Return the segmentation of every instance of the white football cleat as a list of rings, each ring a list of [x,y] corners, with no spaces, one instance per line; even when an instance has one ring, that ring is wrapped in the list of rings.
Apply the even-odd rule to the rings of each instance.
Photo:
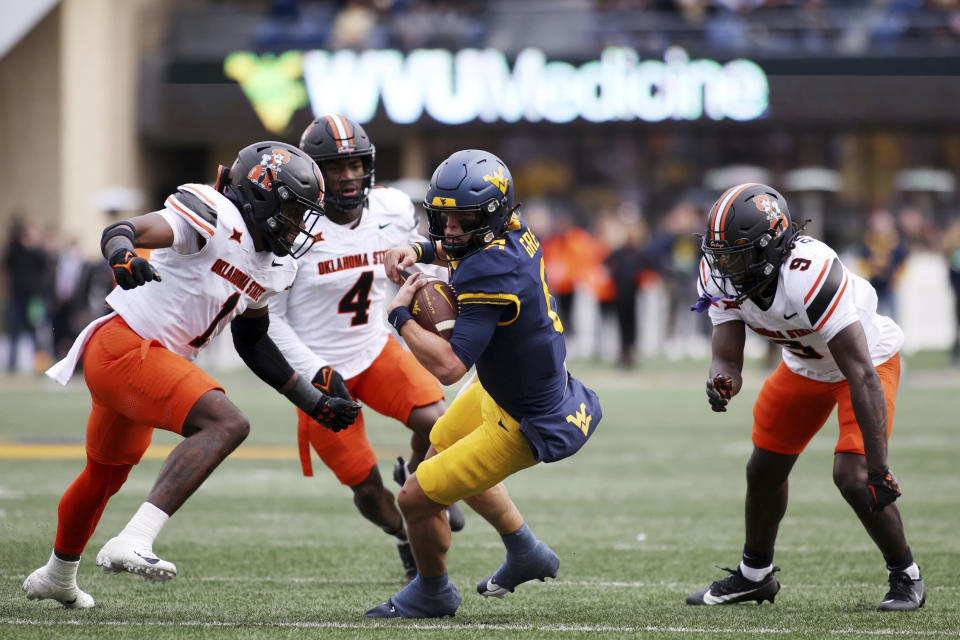
[[[71,584],[65,584],[55,579],[49,572],[46,566],[36,570],[27,577],[23,584],[22,588],[29,600],[55,599],[67,608],[92,608],[95,604],[93,597],[79,588],[74,580]]]
[[[109,540],[99,552],[95,563],[106,573],[129,572],[141,576],[148,581],[161,582],[169,581],[177,575],[177,569],[175,565],[156,556],[152,550],[151,546],[140,540],[122,536],[118,536]]]

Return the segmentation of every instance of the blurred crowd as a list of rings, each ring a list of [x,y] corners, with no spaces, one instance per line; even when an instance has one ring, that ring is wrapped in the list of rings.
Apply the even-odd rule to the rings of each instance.
[[[63,238],[20,215],[14,215],[7,231],[2,256],[3,274],[0,295],[3,311],[3,336],[0,340],[0,360],[8,373],[23,371],[42,372],[55,360],[65,355],[74,339],[88,322],[108,311],[103,299],[113,286],[112,272],[103,260],[87,260],[73,241]]]
[[[542,240],[551,288],[557,298],[574,357],[602,357],[632,367],[646,354],[693,355],[706,348],[709,319],[687,309],[694,299],[702,220],[714,197],[729,185],[753,180],[783,187],[796,220],[811,218],[810,233],[825,240],[877,288],[880,312],[897,317],[898,287],[914,255],[938,255],[944,271],[942,300],[953,290],[956,318],[960,318],[960,193],[954,182],[960,171],[960,137],[953,128],[903,127],[896,129],[800,126],[681,131],[642,126],[622,136],[600,126],[565,137],[530,128],[493,128],[481,137],[466,130],[460,144],[489,148],[508,161],[516,178],[525,218]],[[668,45],[735,55],[928,55],[957,51],[960,44],[960,0],[524,0],[213,0],[186,4],[174,20],[167,56],[195,49],[215,57],[230,47],[217,39],[239,39],[259,50],[494,47],[508,54],[532,45],[553,53],[594,55],[606,45],[622,45],[659,58]],[[42,370],[48,362],[63,355],[82,326],[105,311],[103,300],[113,283],[109,269],[70,239],[32,223],[30,212],[14,212],[3,241],[3,282],[0,288],[0,361],[8,371]],[[949,176],[949,186],[897,184],[900,171],[923,168]],[[834,175],[835,184],[788,185],[791,173],[806,169]],[[450,153],[448,138],[420,133],[425,155],[439,159]],[[208,29],[202,15],[218,18],[230,12],[234,29]],[[710,175],[746,165],[770,175]],[[905,192],[925,190],[927,197],[915,203],[901,198]],[[951,348],[953,362],[960,360],[960,337]]]
[[[688,311],[697,296],[695,281],[700,257],[699,236],[710,202],[700,197],[682,198],[659,216],[647,215],[635,202],[623,201],[599,207],[592,216],[585,217],[546,198],[526,201],[521,214],[542,241],[549,285],[557,300],[572,358],[604,358],[628,368],[638,365],[643,354],[676,357],[705,354],[710,330],[708,316]],[[41,372],[54,360],[64,356],[78,333],[90,320],[108,311],[103,300],[113,286],[112,273],[102,259],[85,259],[76,244],[18,214],[8,226],[3,252],[2,329],[0,356],[7,372]],[[858,241],[835,247],[850,267],[869,280],[877,290],[879,312],[897,318],[896,296],[901,276],[911,256],[940,254],[953,293],[955,327],[960,329],[960,219],[943,226],[917,206],[906,205],[895,208],[875,208],[860,217],[864,222]],[[960,330],[956,331],[950,353],[951,364],[960,364]]]
[[[535,200],[524,206],[524,217],[541,238],[551,290],[557,298],[574,357],[604,356],[603,342],[616,336],[613,359],[626,368],[636,365],[642,352],[675,357],[705,354],[710,330],[708,316],[689,312],[697,297],[696,280],[700,256],[699,237],[710,202],[696,196],[679,200],[660,216],[645,216],[639,205],[626,201],[579,220],[565,212],[556,215],[546,204]],[[897,295],[903,274],[911,256],[935,257],[934,263],[947,271],[942,280],[950,283],[954,300],[951,363],[960,364],[960,219],[940,225],[935,216],[910,203],[891,208],[877,207],[857,217],[862,223],[854,241],[834,245],[849,268],[870,281],[878,293],[878,312],[898,320]],[[594,316],[577,310],[575,300],[578,296],[598,312]],[[802,212],[794,211],[794,220],[803,222]],[[648,336],[646,349],[638,343]]]
[[[630,46],[640,51],[662,52],[667,46],[678,45],[694,51],[706,48],[719,52],[834,54],[851,55],[920,49],[927,51],[955,47],[960,38],[960,4],[955,0],[847,0],[841,3],[810,0],[528,0],[524,2],[467,0],[272,0],[254,40],[263,50],[273,46],[328,49],[349,48],[439,48],[492,47],[507,51],[516,43],[552,50],[593,51],[608,45]]]

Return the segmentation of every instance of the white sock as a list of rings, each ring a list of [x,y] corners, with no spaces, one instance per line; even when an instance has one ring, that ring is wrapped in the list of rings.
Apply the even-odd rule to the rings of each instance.
[[[758,569],[749,567],[741,561],[739,568],[743,576],[749,580],[756,582],[759,582],[769,574],[771,570],[771,566],[769,564],[767,567]]]
[[[918,566],[915,562],[908,567],[904,571],[912,580],[916,580],[920,579],[920,571]],[[888,576],[891,572],[888,568]]]
[[[79,564],[79,560],[73,561],[64,560],[56,556],[54,552],[51,552],[51,556],[46,565],[48,575],[56,582],[65,585],[75,585],[78,568]]]
[[[169,518],[165,512],[149,502],[144,502],[119,535],[137,538],[146,542],[151,548],[154,541]]]

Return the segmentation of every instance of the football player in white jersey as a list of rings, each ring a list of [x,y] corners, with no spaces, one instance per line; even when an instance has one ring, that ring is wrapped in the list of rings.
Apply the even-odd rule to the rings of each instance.
[[[396,419],[411,430],[411,453],[408,464],[399,459],[393,473],[401,485],[427,453],[430,429],[445,409],[443,390],[437,380],[392,336],[385,322],[384,302],[387,279],[381,261],[387,248],[424,239],[416,230],[416,216],[410,199],[398,189],[374,187],[375,148],[362,126],[339,113],[316,118],[304,131],[299,145],[318,165],[326,183],[325,216],[315,225],[316,244],[303,256],[292,288],[274,300],[270,335],[295,369],[324,390],[345,385],[351,395],[379,413]],[[408,581],[416,575],[416,565],[406,537],[406,529],[392,493],[385,487],[366,431],[362,411],[352,429],[335,434],[319,427],[303,412],[298,410],[298,439],[304,475],[312,475],[310,445],[341,482],[352,490],[355,504],[363,516],[394,537]],[[464,523],[463,514],[455,505],[449,515],[452,528],[461,529]]]
[[[97,555],[97,563],[106,573],[131,572],[153,581],[166,581],[177,575],[175,565],[154,555],[152,545],[164,524],[250,431],[246,417],[227,399],[221,386],[190,361],[229,323],[236,350],[252,371],[333,432],[348,427],[360,409],[352,400],[326,395],[294,371],[268,336],[268,300],[291,285],[297,269],[295,258],[308,249],[314,238],[305,222],[315,220],[323,207],[323,180],[314,162],[297,148],[280,142],[260,142],[242,149],[230,170],[221,166],[216,188],[201,184],[184,184],[164,202],[165,208],[114,224],[104,230],[101,246],[119,285],[106,298],[113,312],[93,322],[81,333],[67,357],[46,373],[65,385],[82,354],[85,378],[93,404],[87,425],[85,468],[60,499],[54,549],[47,564],[30,574],[22,585],[29,599],[55,599],[68,608],[92,608],[95,599],[77,587],[76,576],[81,554],[94,531],[109,498],[117,492],[148,447],[155,427],[183,435],[184,440],[169,454],[146,501],[119,535],[109,540]],[[153,249],[149,261],[136,253],[136,247]]]
[[[881,611],[917,610],[926,602],[923,581],[906,540],[900,514],[894,502],[902,492],[887,464],[887,448],[899,380],[902,331],[890,318],[876,314],[877,295],[869,283],[846,269],[830,246],[805,235],[792,223],[785,199],[768,185],[749,183],[732,187],[714,204],[708,216],[698,283],[701,296],[693,310],[708,311],[713,322],[712,359],[706,391],[712,410],[721,413],[740,390],[746,327],[781,347],[783,361],[764,383],[753,409],[753,452],[747,464],[746,537],[742,560],[735,572],[687,598],[687,604],[707,605],[773,601],[780,587],[772,562],[777,531],[787,507],[788,476],[798,456],[838,405],[839,435],[834,458],[833,481],[880,550],[888,568],[889,591],[878,607]]]

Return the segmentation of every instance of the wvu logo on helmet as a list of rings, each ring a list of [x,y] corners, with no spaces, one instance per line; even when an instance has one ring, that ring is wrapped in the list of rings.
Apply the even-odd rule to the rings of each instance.
[[[445,207],[457,207],[456,199],[447,197],[435,196],[433,199],[431,204],[434,206]]]
[[[504,170],[502,166],[498,166],[497,171],[493,174],[487,174],[482,177],[484,181],[493,183],[503,194],[506,194],[509,185],[507,179],[504,175]]]
[[[272,191],[272,186],[273,177],[280,173],[283,165],[289,162],[291,158],[289,153],[282,149],[272,149],[270,153],[262,155],[260,163],[252,168],[248,174],[248,179],[267,191]]]

